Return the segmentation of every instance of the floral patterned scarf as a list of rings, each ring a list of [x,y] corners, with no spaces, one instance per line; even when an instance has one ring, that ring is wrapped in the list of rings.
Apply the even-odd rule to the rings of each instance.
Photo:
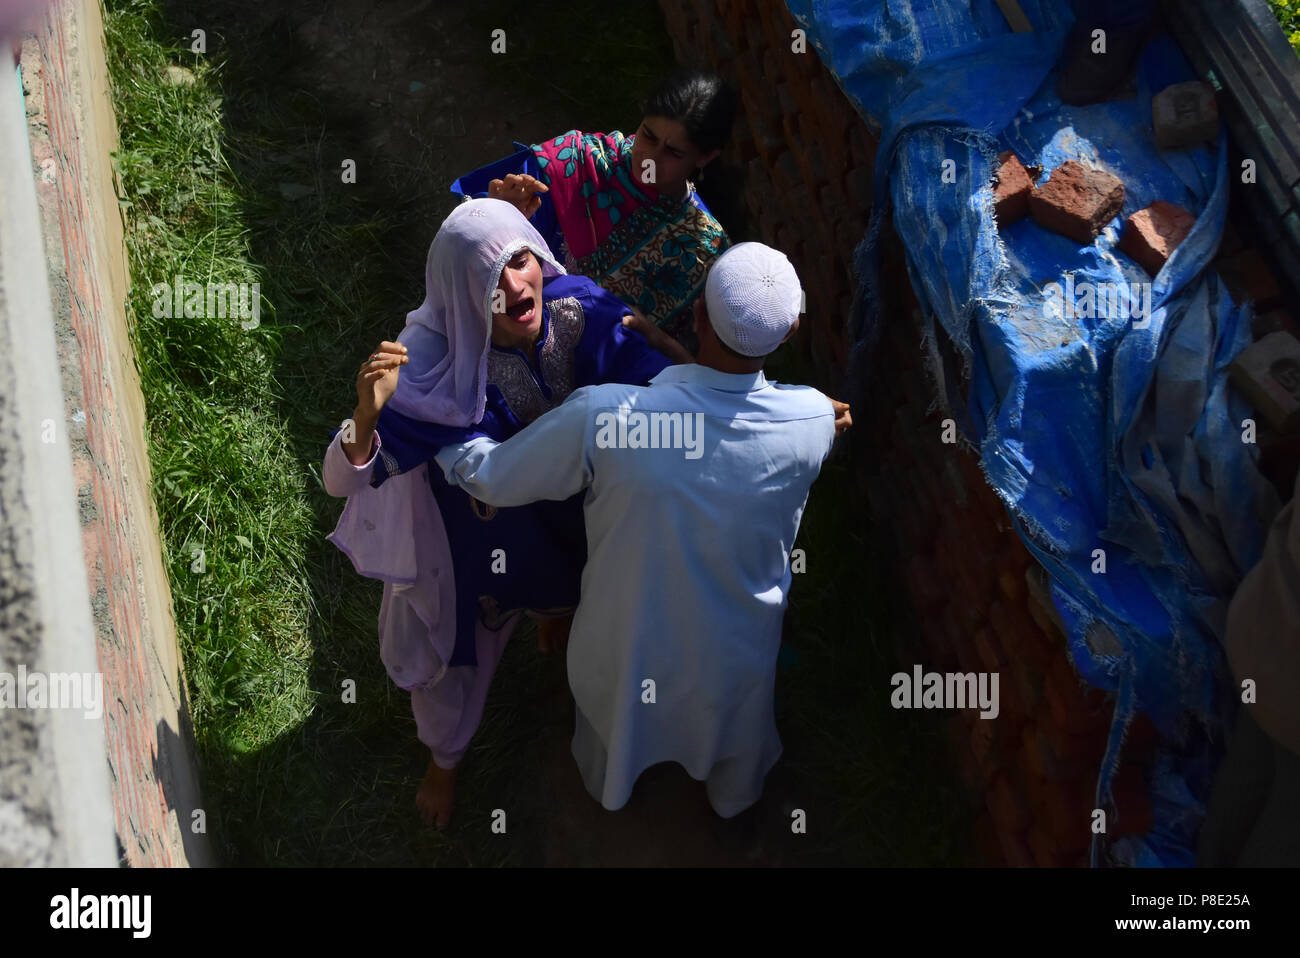
[[[694,352],[694,337],[690,306],[702,290],[709,265],[730,245],[725,232],[690,185],[686,198],[680,200],[660,194],[652,185],[641,184],[632,169],[632,149],[635,139],[616,131],[609,134],[587,134],[574,130],[532,147],[542,180],[550,188],[545,197],[553,207],[562,242],[556,253],[565,260],[571,273],[587,276],[638,309]]]

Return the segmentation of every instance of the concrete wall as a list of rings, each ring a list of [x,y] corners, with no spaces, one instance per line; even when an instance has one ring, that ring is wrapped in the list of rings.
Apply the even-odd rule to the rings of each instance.
[[[23,43],[21,62],[30,150],[27,161],[35,186],[44,257],[60,374],[59,436],[71,464],[75,493],[60,509],[69,510],[78,523],[81,569],[68,572],[63,601],[92,615],[96,653],[105,688],[105,748],[100,757],[111,779],[113,817],[122,863],[140,867],[207,863],[207,840],[192,830],[193,811],[201,807],[182,672],[150,483],[142,398],[135,368],[124,305],[129,281],[110,154],[118,142],[104,59],[101,12],[96,0],[72,0],[48,8]]]
[[[94,708],[60,709],[29,707],[27,675],[71,674],[87,680],[82,692],[92,691],[98,670],[77,519],[49,292],[41,246],[35,190],[27,175],[29,152],[17,78],[10,62],[0,67],[0,166],[10,177],[0,195],[0,866],[110,866],[116,862],[104,721]]]

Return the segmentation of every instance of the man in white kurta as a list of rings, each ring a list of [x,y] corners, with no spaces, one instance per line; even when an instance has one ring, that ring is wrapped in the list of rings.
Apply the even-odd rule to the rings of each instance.
[[[795,272],[783,255],[760,244],[741,244],[717,260],[695,311],[700,363],[667,368],[646,387],[605,385],[576,390],[564,403],[503,444],[484,438],[444,449],[436,458],[450,480],[484,502],[501,507],[572,496],[586,488],[585,513],[589,552],[568,651],[568,673],[577,709],[573,751],[588,789],[608,810],[623,807],[644,768],[674,760],[707,786],[709,800],[720,817],[731,818],[759,800],[765,776],[782,752],[774,720],[775,667],[791,579],[790,556],[807,496],[835,437],[835,411],[829,399],[811,387],[777,385],[764,378],[761,360],[795,331],[801,296]]]

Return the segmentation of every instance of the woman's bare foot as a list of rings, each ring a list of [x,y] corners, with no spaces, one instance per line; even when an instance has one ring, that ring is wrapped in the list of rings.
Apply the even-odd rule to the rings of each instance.
[[[558,617],[537,618],[539,652],[547,653],[553,651],[563,651],[567,645],[570,631],[574,617],[572,613],[566,616]]]
[[[442,769],[431,759],[422,782],[417,791],[416,804],[423,821],[428,825],[435,825],[439,829],[445,829],[449,824],[453,807],[456,769]]]

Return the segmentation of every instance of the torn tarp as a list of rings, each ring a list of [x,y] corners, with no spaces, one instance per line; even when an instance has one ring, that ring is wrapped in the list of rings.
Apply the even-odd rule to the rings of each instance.
[[[953,363],[934,365],[939,390],[969,440],[978,445],[986,478],[1005,503],[1023,539],[1052,577],[1054,600],[1069,628],[1072,661],[1087,681],[1118,696],[1111,738],[1098,778],[1098,806],[1111,809],[1110,784],[1128,722],[1138,709],[1152,717],[1165,743],[1150,773],[1156,828],[1110,847],[1112,859],[1127,864],[1191,865],[1216,749],[1233,704],[1220,645],[1227,602],[1240,578],[1258,557],[1277,496],[1255,469],[1256,449],[1241,440],[1247,407],[1227,390],[1226,365],[1249,341],[1249,311],[1234,303],[1209,265],[1222,234],[1228,196],[1226,143],[1169,153],[1157,149],[1151,125],[1151,94],[1194,75],[1169,37],[1160,35],[1143,52],[1131,95],[1089,107],[1065,107],[1055,95],[1055,66],[1073,16],[1065,0],[1022,0],[1035,32],[1012,34],[994,0],[788,0],[796,19],[856,107],[881,130],[871,227],[855,258],[862,286],[849,376],[863,374],[877,330],[878,238],[888,210],[905,248],[909,274],[928,323],[927,342],[952,351]],[[989,185],[1004,148],[1047,173],[1068,159],[1107,169],[1126,183],[1125,208],[1086,248],[1023,219],[998,233]],[[1124,218],[1159,198],[1197,213],[1197,226],[1154,280],[1116,249]]]

